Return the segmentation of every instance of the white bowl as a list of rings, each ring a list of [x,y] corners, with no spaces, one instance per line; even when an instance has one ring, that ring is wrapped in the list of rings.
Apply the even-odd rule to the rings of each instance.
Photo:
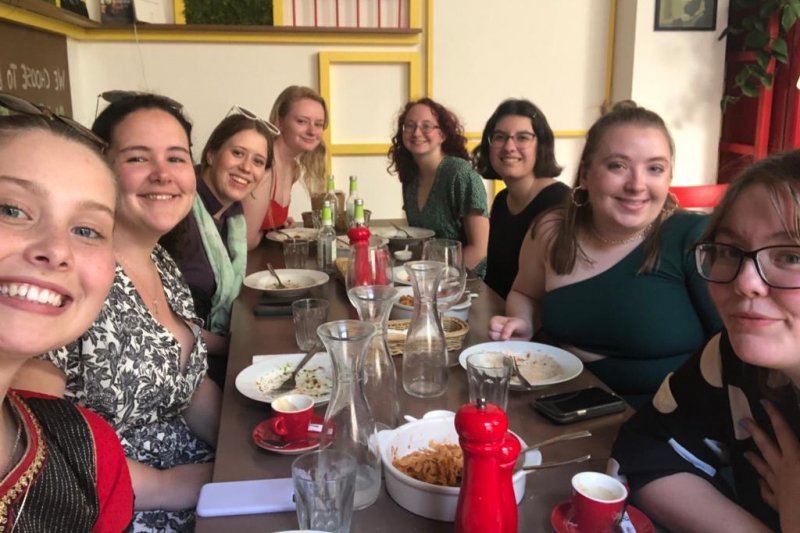
[[[454,522],[460,487],[447,487],[435,485],[416,480],[399,471],[392,463],[395,458],[402,457],[417,450],[427,448],[430,442],[458,444],[458,436],[454,424],[454,416],[439,418],[424,418],[404,425],[392,430],[385,430],[378,433],[387,492],[398,504],[413,513],[427,518],[450,522]],[[524,471],[518,471],[513,478],[514,491],[517,504],[524,498],[526,477]],[[541,455],[537,449],[526,453],[524,465],[536,465],[541,463]],[[523,439],[517,436],[523,449],[527,446]]]
[[[471,298],[468,299],[448,309],[444,315],[457,318],[466,321],[468,317],[471,305]],[[398,302],[394,305],[390,314],[390,319],[406,319],[411,318],[413,311],[413,306],[404,305]],[[399,296],[408,295],[413,296],[413,288],[409,286],[405,287],[397,287]]]

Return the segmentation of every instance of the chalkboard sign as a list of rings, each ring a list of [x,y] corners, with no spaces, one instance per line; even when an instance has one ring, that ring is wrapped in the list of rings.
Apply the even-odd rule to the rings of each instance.
[[[11,93],[36,103],[43,104],[60,114],[72,116],[66,37],[57,35],[0,20],[0,91]]]

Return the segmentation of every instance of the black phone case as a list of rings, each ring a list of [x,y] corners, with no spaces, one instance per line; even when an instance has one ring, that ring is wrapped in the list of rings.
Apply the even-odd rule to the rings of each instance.
[[[531,403],[532,407],[550,420],[560,424],[566,424],[579,421],[624,411],[625,407],[624,401],[620,398],[615,399],[610,398],[608,403],[597,405],[588,406],[585,408],[568,411],[562,411],[552,402],[552,398],[561,396],[563,395],[559,394],[554,396],[540,398]]]

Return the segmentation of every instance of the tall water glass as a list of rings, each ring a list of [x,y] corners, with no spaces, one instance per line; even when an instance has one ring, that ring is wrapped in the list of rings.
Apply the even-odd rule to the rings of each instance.
[[[393,286],[392,271],[393,265],[388,246],[381,243],[379,238],[373,235],[368,243],[351,245],[347,272],[345,276],[345,286],[349,296],[352,287],[363,286]],[[358,307],[351,297],[351,302],[354,306]]]
[[[295,501],[299,527],[304,530],[315,530],[340,533],[348,533],[350,529],[355,489],[356,469],[356,461],[352,456],[339,450],[327,449],[302,455],[294,461],[291,468],[295,492]]]
[[[460,300],[465,290],[467,274],[463,257],[462,243],[456,240],[448,239],[432,239],[425,242],[423,246],[422,256],[423,260],[440,262],[444,264],[445,268],[440,279],[436,296],[436,302],[440,320],[444,331],[444,315],[445,311]],[[447,366],[458,366],[458,351],[454,350],[447,353]]]

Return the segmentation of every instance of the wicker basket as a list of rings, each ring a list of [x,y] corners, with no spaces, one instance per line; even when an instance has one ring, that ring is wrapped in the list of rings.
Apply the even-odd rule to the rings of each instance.
[[[464,339],[469,330],[469,326],[466,321],[453,317],[445,316],[444,321],[445,337],[448,350],[460,350],[462,346]],[[387,337],[390,355],[402,355],[406,337],[405,333],[410,325],[410,319],[401,319],[399,320],[390,320],[387,325],[388,329],[398,331],[402,330],[404,334],[393,334],[390,332]]]

